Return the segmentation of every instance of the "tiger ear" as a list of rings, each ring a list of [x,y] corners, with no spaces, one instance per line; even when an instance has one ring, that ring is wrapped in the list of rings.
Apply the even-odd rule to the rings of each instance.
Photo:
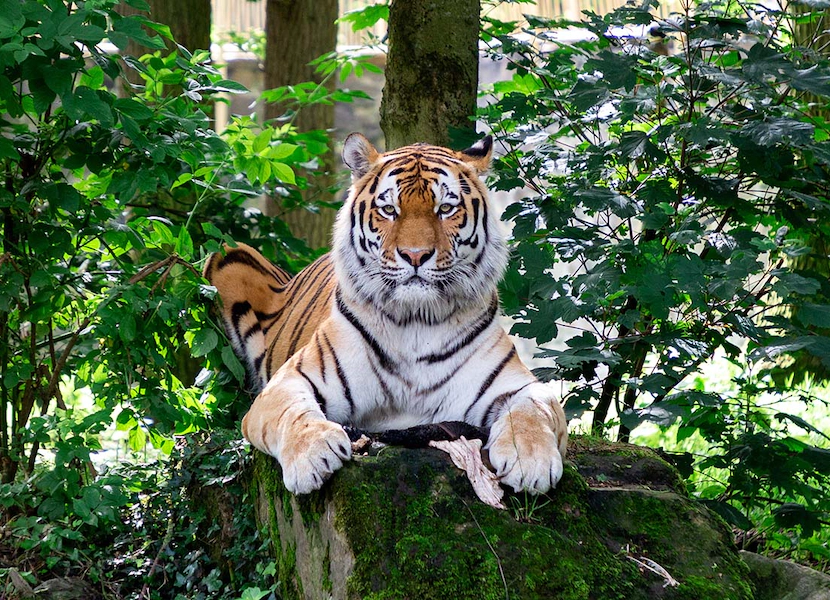
[[[472,146],[464,150],[460,153],[463,160],[469,164],[480,174],[488,170],[491,162],[493,149],[493,139],[491,135],[487,135]]]
[[[342,155],[343,162],[352,172],[352,179],[355,181],[367,173],[378,158],[379,153],[368,139],[360,133],[352,133],[345,139]]]

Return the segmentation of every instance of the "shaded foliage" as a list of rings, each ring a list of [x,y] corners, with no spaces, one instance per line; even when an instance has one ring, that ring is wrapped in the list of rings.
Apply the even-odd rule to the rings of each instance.
[[[291,271],[303,266],[315,257],[281,222],[242,205],[263,193],[289,195],[306,183],[295,176],[296,167],[314,162],[325,149],[311,134],[299,135],[290,127],[264,128],[249,118],[236,118],[221,136],[215,132],[203,105],[246,88],[223,78],[206,53],[164,49],[169,29],[140,15],[120,16],[113,0],[73,3],[47,0],[6,3],[0,21],[0,168],[4,174],[0,200],[0,497],[3,524],[17,552],[39,571],[104,578],[104,559],[112,559],[112,548],[131,547],[125,560],[139,583],[171,568],[160,549],[161,566],[141,566],[154,547],[158,528],[153,522],[174,510],[153,503],[177,501],[170,491],[180,484],[173,460],[170,474],[159,470],[163,461],[148,469],[122,469],[112,444],[102,449],[103,433],[123,435],[132,451],[162,458],[173,451],[175,440],[203,429],[234,425],[247,404],[245,372],[210,313],[214,292],[200,276],[201,261],[231,239],[250,243]],[[216,582],[216,589],[235,597],[250,578],[245,577],[225,589],[227,580]],[[117,56],[131,41],[143,45],[149,53],[141,57]],[[125,71],[137,72],[142,85],[128,85]],[[130,1],[136,8],[147,9],[143,0]],[[175,534],[193,540],[188,528]],[[187,583],[201,577],[195,570]]]
[[[726,473],[723,484],[710,490],[724,513],[734,524],[748,528],[754,509],[765,506],[780,527],[799,527],[803,537],[813,536],[830,511],[828,451],[792,438],[789,428],[816,435],[815,425],[764,405],[793,392],[781,371],[785,359],[806,352],[825,368],[830,366],[830,283],[822,273],[791,260],[814,251],[807,245],[812,231],[828,233],[830,130],[825,122],[808,111],[807,98],[830,98],[830,65],[823,57],[791,42],[792,14],[758,5],[736,14],[719,5],[690,8],[665,20],[656,19],[647,1],[641,6],[627,5],[605,16],[586,12],[582,23],[529,17],[525,28],[515,32],[516,24],[486,20],[484,35],[494,58],[507,61],[514,77],[493,85],[493,101],[481,112],[508,151],[495,165],[494,187],[505,191],[524,187],[523,199],[508,207],[506,217],[512,221],[516,255],[501,290],[506,312],[518,320],[512,332],[540,343],[539,355],[555,365],[537,370],[539,377],[571,382],[565,407],[572,418],[591,412],[593,433],[602,434],[616,424],[622,440],[640,423],[681,424],[682,436],[698,433],[712,444],[711,455],[696,463],[699,469],[719,468]],[[696,377],[702,365],[719,358],[733,362],[742,371],[730,393],[707,388]],[[806,403],[820,400],[803,393]]]

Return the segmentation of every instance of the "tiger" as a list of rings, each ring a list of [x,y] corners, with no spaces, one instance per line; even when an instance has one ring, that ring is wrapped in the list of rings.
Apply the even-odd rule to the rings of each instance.
[[[248,245],[232,244],[209,257],[203,273],[221,298],[221,316],[233,346],[246,361],[261,390],[242,421],[242,434],[254,447],[278,459],[286,489],[297,495],[318,490],[351,456],[351,443],[344,426],[381,431],[459,420],[489,432],[485,449],[494,472],[503,485],[533,494],[547,493],[561,479],[568,435],[565,414],[550,385],[541,383],[523,363],[499,321],[498,284],[509,260],[506,239],[480,176],[489,169],[494,149],[491,135],[462,151],[420,143],[381,153],[361,133],[350,134],[344,141],[342,159],[351,172],[351,185],[334,224],[332,250],[292,277]]]

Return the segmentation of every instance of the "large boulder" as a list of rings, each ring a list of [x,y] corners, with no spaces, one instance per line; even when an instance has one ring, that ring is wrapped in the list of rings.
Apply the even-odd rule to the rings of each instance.
[[[741,551],[741,556],[750,569],[750,577],[756,588],[756,600],[830,600],[830,576],[804,566],[784,560],[771,558],[749,552]]]
[[[455,600],[468,599],[639,599],[740,600],[754,598],[747,567],[741,559],[724,522],[686,495],[676,471],[647,449],[627,445],[575,440],[569,450],[569,463],[556,490],[541,498],[517,493],[505,497],[506,511],[486,506],[476,498],[465,475],[453,466],[446,454],[434,449],[387,448],[353,459],[317,493],[295,498],[282,487],[279,465],[270,457],[256,453],[252,482],[258,519],[270,536],[280,575],[282,598]]]

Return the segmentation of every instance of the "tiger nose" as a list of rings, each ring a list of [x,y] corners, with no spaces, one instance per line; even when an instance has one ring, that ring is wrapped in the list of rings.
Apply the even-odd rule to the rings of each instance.
[[[416,268],[422,265],[435,253],[435,249],[419,248],[402,248],[398,247],[397,251],[402,258],[408,263]]]

